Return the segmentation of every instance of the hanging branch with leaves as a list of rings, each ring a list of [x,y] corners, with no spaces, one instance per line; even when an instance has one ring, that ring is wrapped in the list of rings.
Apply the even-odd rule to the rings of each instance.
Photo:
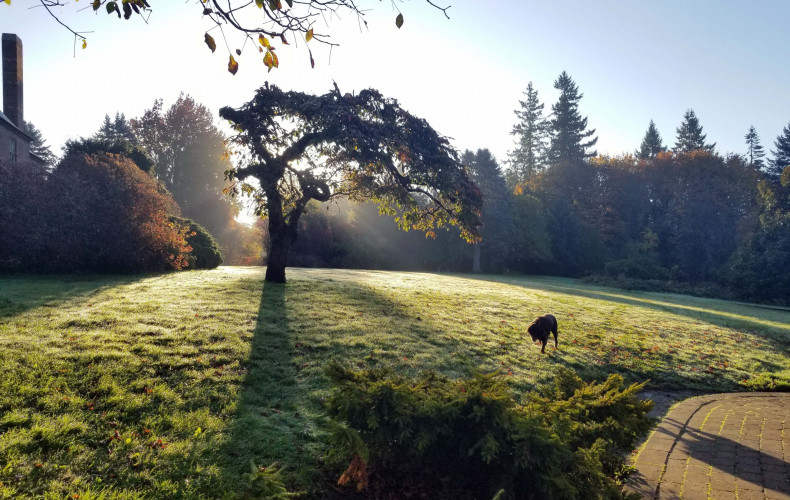
[[[216,51],[217,43],[209,32],[216,28],[225,36],[224,29],[228,27],[246,38],[245,42],[252,42],[264,56],[263,63],[270,70],[279,67],[279,59],[276,54],[275,42],[286,45],[299,40],[312,41],[330,46],[336,46],[328,32],[315,31],[317,24],[330,28],[328,19],[339,19],[342,14],[353,14],[366,28],[365,11],[355,0],[224,0],[196,0],[194,4],[201,9],[201,15],[215,25],[204,33],[204,42],[212,52]],[[149,0],[93,0],[88,8],[95,12],[103,9],[107,14],[128,20],[138,15],[147,23],[152,11]],[[57,13],[53,11],[54,7],[64,8],[71,3],[63,0],[38,0],[50,16],[75,36],[75,40],[82,42],[82,49],[87,48],[86,32],[79,32],[62,22]],[[228,71],[235,75],[240,67],[235,55],[241,56],[241,49],[232,50],[228,47],[229,56]],[[440,11],[449,19],[447,12],[450,6],[442,7],[429,0],[425,0],[428,4]],[[399,11],[394,22],[399,29],[404,25],[404,15]],[[311,66],[315,66],[312,49],[307,45]],[[0,3],[11,5],[13,0],[1,0]],[[391,0],[393,8],[397,9],[395,0]]]

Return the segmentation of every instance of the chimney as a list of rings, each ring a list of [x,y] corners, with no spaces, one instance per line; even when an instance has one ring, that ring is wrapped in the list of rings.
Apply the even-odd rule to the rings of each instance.
[[[22,67],[23,63],[22,54],[22,41],[14,34],[2,33],[2,39],[3,103],[4,104],[3,111],[10,121],[16,125],[18,129],[23,129],[23,76]]]

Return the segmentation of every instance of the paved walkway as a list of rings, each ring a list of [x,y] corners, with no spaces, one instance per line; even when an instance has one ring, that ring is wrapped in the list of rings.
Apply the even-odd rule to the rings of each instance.
[[[635,460],[636,471],[629,481],[628,489],[641,494],[645,499],[654,500],[662,499],[790,500],[790,393],[737,393],[697,397],[683,401],[664,417]]]

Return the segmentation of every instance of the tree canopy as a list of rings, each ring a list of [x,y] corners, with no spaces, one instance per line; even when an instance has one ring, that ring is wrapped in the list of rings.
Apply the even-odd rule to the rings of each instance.
[[[546,155],[549,124],[543,114],[544,104],[539,100],[537,91],[530,81],[524,94],[526,101],[519,101],[520,108],[514,111],[518,119],[511,132],[516,138],[516,147],[510,154],[511,169],[514,174],[515,180],[514,184],[526,182],[530,177],[546,167]]]
[[[653,120],[650,120],[650,123],[639,149],[636,152],[636,157],[640,159],[648,159],[655,158],[660,153],[666,151],[667,148],[663,145],[662,139]]]
[[[775,142],[775,150],[770,150],[774,157],[770,162],[770,168],[768,173],[778,179],[786,167],[790,166],[790,124],[788,124],[777,138]]]
[[[555,162],[571,161],[595,156],[598,152],[589,150],[597,143],[598,137],[594,137],[595,129],[587,130],[587,117],[583,117],[578,110],[578,105],[583,95],[574,81],[564,70],[554,83],[554,88],[561,92],[557,102],[552,107],[552,119],[550,120],[551,140],[549,152],[549,159]]]
[[[764,149],[760,142],[759,135],[758,135],[754,126],[750,126],[748,133],[744,136],[747,146],[746,158],[750,167],[757,169],[762,169],[766,166],[764,160],[762,159],[765,155]]]
[[[449,224],[457,225],[468,241],[476,240],[482,196],[466,168],[461,164],[457,151],[424,120],[416,117],[401,108],[396,100],[383,97],[377,90],[368,89],[356,94],[342,94],[338,88],[319,96],[293,91],[286,92],[273,85],[266,84],[257,91],[254,98],[239,109],[225,107],[220,110],[220,116],[231,121],[238,133],[232,140],[241,152],[239,167],[228,172],[231,193],[246,192],[252,194],[258,205],[257,213],[268,218],[270,240],[266,280],[284,282],[288,248],[295,238],[299,218],[311,200],[327,201],[337,197],[348,197],[354,200],[370,199],[378,203],[381,212],[394,216],[402,229],[432,230]],[[257,178],[260,188],[244,182],[248,178]]]
[[[715,150],[716,143],[710,144],[706,143],[706,134],[701,133],[703,129],[695,113],[692,109],[688,109],[684,115],[684,119],[680,126],[676,129],[677,135],[676,142],[674,148],[675,152],[690,152],[698,150],[702,150],[713,153]]]
[[[51,150],[50,146],[46,144],[46,140],[41,131],[32,123],[24,120],[23,125],[24,132],[31,138],[30,148],[30,152],[34,154],[44,161],[45,165],[49,168],[53,167],[57,161],[57,157]]]

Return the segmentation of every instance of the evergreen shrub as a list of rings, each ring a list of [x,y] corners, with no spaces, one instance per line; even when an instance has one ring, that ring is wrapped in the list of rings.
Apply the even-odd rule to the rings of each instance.
[[[222,264],[223,260],[219,246],[211,234],[202,226],[190,219],[174,216],[172,216],[168,219],[173,223],[186,230],[186,241],[192,249],[187,257],[188,269],[213,269]]]
[[[653,402],[638,400],[637,393],[644,384],[636,384],[623,388],[623,378],[613,374],[603,383],[586,383],[570,370],[560,370],[554,382],[527,395],[520,406],[509,394],[502,374],[476,374],[468,379],[452,380],[434,373],[426,373],[417,381],[383,368],[355,372],[334,361],[326,370],[335,388],[326,406],[333,421],[332,441],[334,458],[347,467],[338,481],[340,485],[355,484],[357,489],[372,498],[499,499],[568,499],[627,498],[618,481],[625,470],[623,457],[652,424],[647,415]]]

